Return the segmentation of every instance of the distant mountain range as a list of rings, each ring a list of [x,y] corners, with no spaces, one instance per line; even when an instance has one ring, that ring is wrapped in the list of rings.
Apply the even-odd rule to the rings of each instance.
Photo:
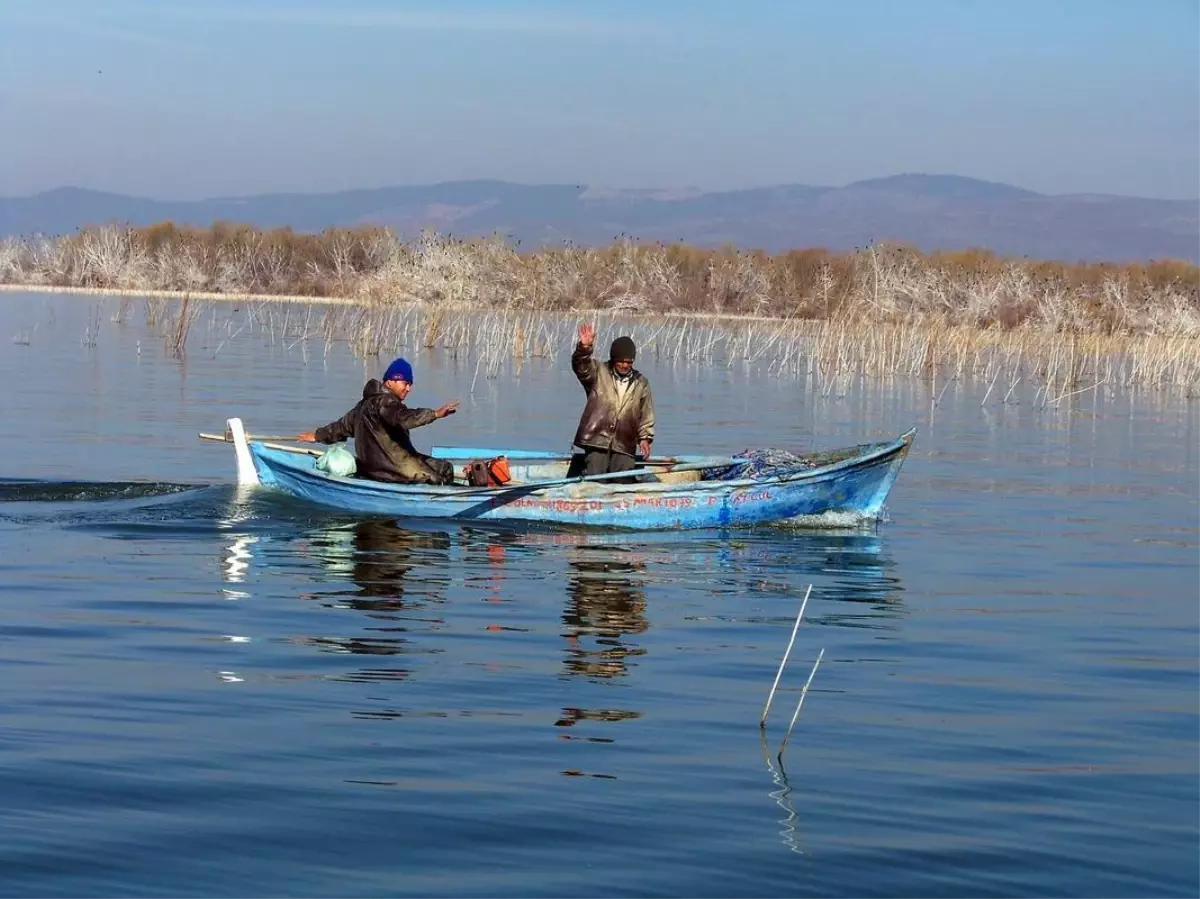
[[[569,242],[580,245],[608,244],[619,236],[705,246],[733,245],[773,252],[814,246],[842,252],[877,241],[899,241],[927,251],[983,247],[1002,255],[1070,261],[1126,261],[1171,258],[1200,262],[1200,200],[1165,200],[1090,194],[1045,195],[1004,184],[948,175],[905,174],[833,187],[786,185],[717,192],[686,188],[626,190],[580,185],[524,185],[498,181],[470,181],[307,194],[278,194],[185,201],[161,201],[68,187],[24,197],[0,198],[0,235],[63,234],[82,226],[114,222],[145,225],[166,220],[202,227],[223,219],[264,227],[290,226],[299,232],[366,224],[386,225],[403,234],[416,234],[424,227],[463,237],[500,233],[526,247]]]

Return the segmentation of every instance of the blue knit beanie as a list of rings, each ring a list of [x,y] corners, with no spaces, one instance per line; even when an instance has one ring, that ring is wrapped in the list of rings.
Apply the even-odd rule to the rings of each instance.
[[[388,367],[383,377],[384,382],[395,380],[402,380],[412,384],[414,383],[412,366],[403,358],[396,358]]]

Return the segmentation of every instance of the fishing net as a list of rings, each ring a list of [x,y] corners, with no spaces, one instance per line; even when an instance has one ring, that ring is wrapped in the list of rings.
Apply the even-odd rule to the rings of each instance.
[[[705,469],[702,473],[702,480],[729,480],[756,479],[783,476],[815,467],[817,463],[810,459],[779,448],[765,448],[763,449],[747,449],[735,456],[739,461],[731,465]]]

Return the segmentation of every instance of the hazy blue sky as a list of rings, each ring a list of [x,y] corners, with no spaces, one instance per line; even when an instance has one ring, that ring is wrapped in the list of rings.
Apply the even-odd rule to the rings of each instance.
[[[688,0],[596,0],[592,2],[390,2],[359,0],[0,0],[0,195],[22,194],[68,184],[161,197],[183,198],[285,190],[308,191],[473,178],[631,186],[693,185],[713,189],[776,183],[836,184],[903,172],[952,173],[1008,182],[1047,193],[1095,192],[1195,198],[1200,192],[1200,4],[1195,0],[855,0],[777,2]]]

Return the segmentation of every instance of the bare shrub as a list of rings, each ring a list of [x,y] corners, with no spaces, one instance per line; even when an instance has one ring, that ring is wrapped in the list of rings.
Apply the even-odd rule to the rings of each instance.
[[[144,228],[104,226],[57,238],[9,239],[0,244],[0,282],[131,290],[159,289],[240,294],[348,297],[372,307],[415,304],[441,308],[741,316],[850,324],[964,327],[993,331],[1032,330],[1054,334],[1145,335],[1200,338],[1200,267],[1177,261],[1084,265],[1001,258],[985,250],[927,254],[899,244],[879,244],[846,254],[813,247],[775,254],[729,247],[709,249],[621,238],[604,247],[553,246],[524,251],[499,237],[463,240],[426,232],[408,241],[381,227],[330,229],[315,235],[284,229],[262,230],[224,221],[202,230],[165,222]]]

